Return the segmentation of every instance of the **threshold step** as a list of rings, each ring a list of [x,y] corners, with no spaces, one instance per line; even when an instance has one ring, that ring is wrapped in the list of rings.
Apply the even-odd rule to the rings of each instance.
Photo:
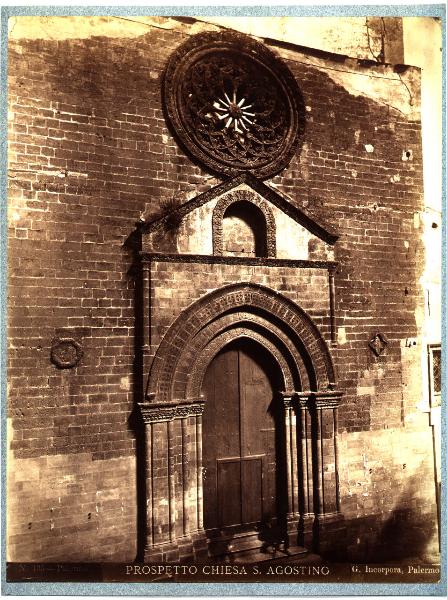
[[[286,561],[296,560],[307,557],[309,555],[309,551],[305,548],[300,546],[291,546],[286,553],[282,550],[277,550],[275,553],[270,547],[267,552],[262,552],[258,549],[249,550],[235,553],[227,557],[228,562],[241,563],[259,563],[269,561],[279,562]]]

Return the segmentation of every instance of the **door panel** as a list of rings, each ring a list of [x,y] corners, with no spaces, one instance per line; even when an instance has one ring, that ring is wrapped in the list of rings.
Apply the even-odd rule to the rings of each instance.
[[[240,501],[234,501],[241,497],[241,464],[239,459],[233,461],[227,460],[217,461],[218,469],[218,477],[217,481],[218,495],[218,526],[228,526],[237,525],[242,522],[241,515],[241,505]]]
[[[241,421],[241,443],[243,456],[263,455],[262,466],[262,505],[261,518],[273,517],[276,512],[276,485],[275,470],[276,460],[275,437],[275,426],[272,408],[274,393],[269,374],[272,368],[272,360],[263,353],[247,346],[240,349],[239,356],[240,383]]]
[[[242,523],[252,523],[261,521],[262,517],[262,509],[263,505],[262,498],[262,458],[251,458],[241,460],[241,476],[244,491],[242,498]]]
[[[275,387],[280,386],[277,375],[275,382],[272,372],[273,360],[260,345],[243,339],[229,345],[214,358],[207,369],[202,388],[206,400],[202,427],[204,475],[203,479],[204,509],[204,524],[206,529],[212,529],[246,525],[276,516],[276,497],[277,477],[276,472],[277,434],[274,411],[272,407]]]
[[[267,428],[273,428],[273,421],[268,411],[273,397],[273,390],[267,375],[261,365],[257,363],[248,348],[242,348],[239,352],[239,383],[241,423],[241,440],[242,456],[250,456],[265,453],[265,442],[259,434],[260,429]]]
[[[278,493],[276,484],[277,472],[277,465],[275,443],[275,428],[267,429],[260,429],[259,436],[264,446],[266,454],[263,467],[263,480],[264,484],[263,507],[265,516],[275,516],[277,511],[276,506]]]
[[[237,432],[239,428],[238,358],[237,351],[231,349],[216,356],[206,374],[203,386],[207,401],[207,406],[203,416],[203,446],[205,453],[203,467],[204,522],[209,524],[210,528],[219,527],[219,509],[217,493],[218,486],[217,459],[235,456],[239,456],[239,441]],[[234,484],[238,486],[236,490],[227,487],[227,492],[231,498],[236,494],[240,495],[240,477],[234,477]],[[224,475],[226,483],[229,478]],[[225,497],[222,493],[221,499]]]

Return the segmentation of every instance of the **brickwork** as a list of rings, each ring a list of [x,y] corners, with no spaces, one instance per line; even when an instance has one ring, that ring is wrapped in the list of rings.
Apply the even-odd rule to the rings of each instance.
[[[192,263],[169,263],[153,261],[151,279],[153,286],[153,295],[151,301],[151,322],[153,323],[151,341],[154,347],[158,346],[169,328],[180,313],[197,300],[216,289],[230,285],[235,281],[257,284],[274,289],[299,306],[314,320],[324,337],[329,341],[329,299],[327,270],[313,268],[301,269],[286,267],[256,267],[240,265],[231,265]],[[315,289],[319,290],[318,296],[315,295]]]
[[[134,475],[137,438],[131,416],[136,401],[140,400],[134,360],[141,333],[135,327],[135,296],[132,250],[126,242],[141,214],[147,219],[159,213],[162,202],[177,197],[182,203],[220,183],[187,157],[165,124],[160,92],[162,72],[171,53],[188,37],[185,30],[151,28],[134,39],[98,37],[61,40],[41,39],[11,41],[9,52],[9,167],[9,414],[11,421],[10,448],[15,466],[9,486],[9,547],[12,560],[129,559],[136,550],[136,503]],[[335,277],[338,345],[331,349],[337,374],[337,387],[345,392],[337,420],[344,466],[340,472],[342,510],[347,520],[370,519],[369,551],[378,546],[382,524],[403,504],[408,519],[420,522],[433,511],[433,497],[428,425],[417,409],[420,387],[410,375],[420,366],[420,348],[406,348],[405,339],[418,337],[423,300],[420,287],[422,248],[418,213],[423,209],[421,144],[416,69],[398,75],[391,67],[313,58],[304,52],[276,48],[296,77],[307,106],[303,148],[284,171],[266,183],[319,220],[332,224],[341,235],[331,252],[322,241],[305,236],[306,250],[298,258],[332,258],[339,263]],[[247,281],[273,288],[303,308],[314,319],[327,343],[331,342],[327,270],[208,264],[176,264],[161,262],[152,264],[151,343],[153,351],[180,312],[207,292],[235,281]],[[169,522],[164,498],[169,495],[165,446],[167,423],[155,424],[154,442],[160,457],[157,493],[153,509]],[[51,345],[56,336],[74,338],[84,351],[80,363],[72,369],[58,369],[50,360]],[[173,458],[195,443],[175,420]],[[386,353],[375,358],[367,343],[378,330],[390,340]],[[95,494],[110,494],[108,512],[94,512]],[[354,482],[351,472],[366,458],[383,463],[372,473],[360,466]],[[371,448],[384,450],[395,439],[392,456],[370,456]],[[360,550],[353,524],[348,545],[352,554]],[[39,526],[18,505],[26,489],[28,513],[37,515]],[[67,481],[52,489],[50,476],[55,471]],[[180,512],[175,522],[180,535],[187,515]],[[153,531],[155,541],[163,541],[170,532]],[[197,489],[192,485],[187,490],[193,503]],[[176,480],[188,475],[175,466]],[[57,507],[59,522],[48,513]],[[172,252],[180,250],[173,234]],[[278,246],[285,259],[284,238]],[[417,475],[418,492],[411,485]],[[333,472],[323,476],[333,482]],[[211,249],[211,230],[206,241]]]
[[[9,464],[8,489],[9,494],[8,511],[8,560],[33,561],[102,561],[114,560],[126,562],[134,559],[136,551],[136,508],[135,459],[131,457],[94,462],[90,453],[52,455],[29,459],[11,459]],[[115,485],[117,480],[121,482],[120,486]]]
[[[348,520],[347,554],[351,559],[370,560],[379,555],[383,561],[399,553],[403,556],[414,556],[425,552],[436,556],[437,548],[435,499],[432,490],[433,462],[426,449],[432,442],[431,433],[426,425],[425,414],[419,431],[403,428],[394,428],[373,431],[366,437],[363,433],[343,434],[339,439],[341,466],[340,471],[341,493],[344,514]],[[388,452],[381,452],[385,445]],[[427,548],[427,540],[431,541]]]

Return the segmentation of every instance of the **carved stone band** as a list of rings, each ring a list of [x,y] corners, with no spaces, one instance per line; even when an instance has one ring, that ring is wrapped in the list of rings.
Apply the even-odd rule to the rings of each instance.
[[[298,392],[296,395],[297,403],[294,405],[302,408],[314,408],[318,410],[325,409],[338,408],[343,395],[342,391],[329,390],[327,391],[315,392],[311,391],[307,392]]]
[[[170,421],[179,418],[186,418],[192,416],[199,416],[203,413],[204,405],[204,401],[197,401],[190,403],[183,403],[179,404],[165,403],[155,404],[150,402],[138,403],[139,410],[145,424],[166,421]]]

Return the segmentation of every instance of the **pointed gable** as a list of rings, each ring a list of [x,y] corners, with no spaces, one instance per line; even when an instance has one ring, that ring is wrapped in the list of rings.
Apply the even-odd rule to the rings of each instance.
[[[295,206],[278,192],[249,174],[244,174],[216,186],[192,199],[162,217],[141,225],[143,236],[143,250],[147,252],[173,253],[203,255],[232,255],[285,259],[332,259],[332,246],[339,237],[331,227],[318,221],[302,209]]]

